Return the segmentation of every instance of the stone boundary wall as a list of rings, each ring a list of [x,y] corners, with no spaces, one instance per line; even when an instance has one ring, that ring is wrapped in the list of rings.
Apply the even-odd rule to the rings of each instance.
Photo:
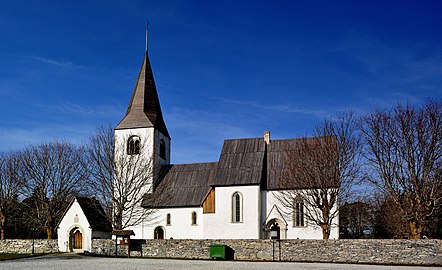
[[[279,241],[265,240],[131,240],[131,257],[137,256],[155,258],[202,259],[209,259],[209,248],[211,244],[224,244],[230,247],[234,252],[233,256],[235,260],[258,261],[273,261],[320,262],[351,263],[379,264],[420,265],[442,265],[442,240],[399,240],[385,239],[381,240],[367,239],[347,240],[283,240]],[[106,240],[98,239],[92,241],[92,253],[110,256],[115,256],[115,240]],[[127,256],[127,247],[118,245],[118,256]]]
[[[10,253],[31,254],[32,252],[32,247],[33,239],[8,239],[6,240],[0,240],[0,253]],[[34,239],[34,253],[54,253],[59,252],[58,247],[58,243],[57,239],[48,240],[46,239]]]

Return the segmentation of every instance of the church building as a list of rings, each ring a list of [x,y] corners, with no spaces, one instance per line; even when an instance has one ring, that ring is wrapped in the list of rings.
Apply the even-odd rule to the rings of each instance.
[[[164,120],[149,58],[147,49],[126,114],[115,129],[115,145],[125,145],[123,151],[115,151],[121,155],[146,155],[150,164],[145,165],[146,170],[153,170],[151,180],[146,185],[141,207],[155,210],[138,225],[127,228],[136,232],[133,238],[146,239],[266,239],[272,237],[282,239],[322,239],[321,227],[304,218],[306,204],[301,201],[295,203],[293,209],[287,209],[276,199],[283,190],[315,188],[304,185],[302,179],[285,180],[285,173],[290,166],[286,153],[295,147],[299,139],[272,140],[269,131],[265,131],[263,137],[253,138],[229,139],[225,140],[218,161],[213,162],[182,164],[170,164],[171,156],[171,138]],[[330,233],[330,239],[338,239],[338,220],[335,220]]]

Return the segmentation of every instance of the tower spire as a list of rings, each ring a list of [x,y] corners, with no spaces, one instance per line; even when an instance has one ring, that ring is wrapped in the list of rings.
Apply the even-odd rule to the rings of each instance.
[[[145,36],[145,52],[147,55],[148,51],[148,27],[149,23],[150,22],[146,21],[146,25]]]
[[[154,127],[166,137],[170,139],[170,137],[162,115],[161,108],[156,87],[154,80],[153,74],[148,55],[148,38],[147,23],[146,26],[146,53],[131,97],[126,114],[122,121],[117,125],[116,130],[123,129],[148,128]]]

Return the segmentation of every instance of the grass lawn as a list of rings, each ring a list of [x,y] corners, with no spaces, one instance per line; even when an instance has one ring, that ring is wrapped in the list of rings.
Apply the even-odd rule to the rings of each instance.
[[[0,253],[0,261],[6,260],[10,260],[22,258],[33,257],[37,256],[41,256],[43,254],[12,254],[6,253],[8,254]]]

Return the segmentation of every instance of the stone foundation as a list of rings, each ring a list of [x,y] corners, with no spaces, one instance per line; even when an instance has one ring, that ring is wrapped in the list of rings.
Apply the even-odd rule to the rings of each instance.
[[[264,240],[131,240],[131,256],[138,256],[156,258],[201,259],[209,259],[209,248],[211,244],[225,244],[234,250],[234,260],[261,261],[273,261],[320,262],[353,263],[379,264],[422,265],[442,265],[442,240],[376,240],[372,239],[366,240],[358,239],[356,240],[285,240],[278,241]],[[115,242],[111,240],[93,240],[92,245],[93,253],[111,256],[115,256]],[[118,256],[127,256],[127,247],[119,246]]]
[[[0,253],[11,253],[30,254],[32,253],[33,239],[8,239],[6,240],[0,240]],[[58,241],[55,239],[50,240],[42,239],[35,239],[34,242],[34,253],[54,253],[58,252]]]

